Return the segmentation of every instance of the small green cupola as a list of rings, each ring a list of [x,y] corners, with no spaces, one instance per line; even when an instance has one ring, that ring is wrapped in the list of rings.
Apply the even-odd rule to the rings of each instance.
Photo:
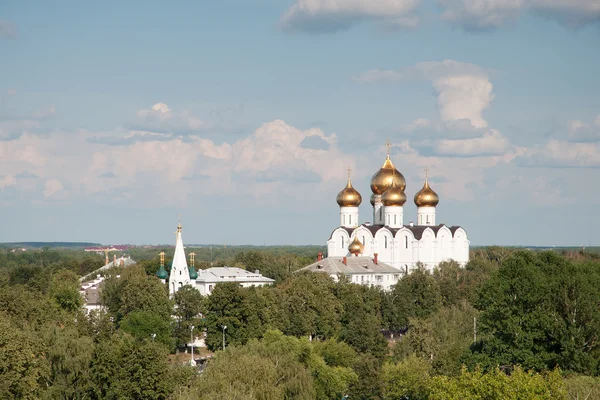
[[[156,274],[157,277],[162,280],[166,280],[168,276],[168,274],[164,267],[164,262],[165,254],[166,253],[162,252],[159,254],[160,258],[160,267]]]
[[[190,258],[190,262],[189,273],[190,279],[194,280],[198,278],[198,274],[194,267],[195,263],[195,253],[191,253],[189,254]]]

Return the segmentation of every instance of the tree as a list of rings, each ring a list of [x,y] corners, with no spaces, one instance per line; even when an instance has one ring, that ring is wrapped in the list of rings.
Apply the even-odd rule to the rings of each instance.
[[[409,332],[393,347],[396,358],[403,359],[409,356],[414,355],[423,360],[427,360],[434,374],[455,375],[459,373],[461,368],[460,357],[469,350],[469,346],[473,343],[473,321],[476,311],[468,304],[443,309],[425,318],[411,318]]]
[[[337,285],[337,295],[341,302],[343,311],[341,318],[341,339],[354,348],[357,352],[364,353],[369,353],[382,360],[387,353],[387,341],[381,331],[382,324],[380,311],[381,307],[380,301],[381,297],[378,289],[371,288],[364,286],[342,282]]]
[[[391,330],[401,330],[407,327],[409,318],[414,317],[425,317],[437,311],[441,305],[441,298],[439,286],[436,280],[423,268],[419,268],[410,274],[404,277],[395,285],[393,290],[387,296],[389,300],[384,304],[388,309],[386,313],[388,320],[387,324]]]
[[[141,340],[156,340],[156,342],[164,344],[169,351],[174,348],[175,343],[174,339],[171,335],[171,327],[169,321],[164,319],[162,316],[146,311],[133,311],[126,316],[120,323],[120,328],[121,330],[130,334],[134,337]]]
[[[94,343],[91,337],[82,335],[73,327],[47,326],[41,335],[45,343],[45,355],[50,367],[48,379],[49,386],[45,393],[45,397],[55,399],[76,399],[85,398],[91,388],[90,373],[90,365],[94,350]]]
[[[471,372],[464,369],[459,376],[451,378],[444,376],[437,376],[430,380],[430,387],[429,400],[458,400],[467,399],[512,400],[526,399],[531,400],[550,400],[555,399],[560,400],[567,399],[562,378],[558,370],[543,375],[531,372],[525,372],[516,366],[509,376],[497,368],[485,374],[478,370]]]
[[[34,333],[19,327],[12,323],[7,314],[2,312],[0,316],[0,398],[7,399],[39,399],[44,385],[48,378],[49,368],[47,361],[43,355],[43,350],[40,341],[36,339]]]
[[[81,295],[79,292],[79,281],[78,277],[74,272],[67,270],[62,270],[52,276],[52,280],[50,286],[50,295],[55,302],[64,310],[72,313],[78,310],[80,310],[83,305],[83,300]]]
[[[155,277],[147,276],[143,268],[137,265],[133,265],[123,270],[119,276],[114,274],[110,275],[103,283],[101,287],[101,300],[118,322],[132,311],[147,311],[161,316],[167,320],[169,319],[173,309],[173,304],[169,298],[166,287]]]
[[[207,301],[207,312],[206,317],[207,335],[206,339],[207,347],[213,351],[221,348],[224,334],[229,345],[234,345],[245,344],[249,339],[261,337],[268,326],[263,325],[259,313],[260,311],[254,307],[251,300],[252,292],[250,289],[243,288],[238,284],[234,282],[226,282],[217,284]],[[224,333],[223,326],[227,327]]]
[[[201,327],[202,321],[200,317],[206,306],[206,299],[202,296],[198,290],[189,285],[185,285],[176,292],[174,297],[175,303],[175,314],[178,319],[175,326],[175,336],[178,344],[183,344],[188,342],[190,333],[190,327],[194,326],[200,329]]]
[[[412,355],[396,364],[390,363],[385,363],[382,368],[383,395],[383,399],[388,400],[403,400],[407,399],[416,400],[427,400],[429,393],[429,386],[431,377],[430,372],[430,364],[421,358]]]
[[[280,309],[283,332],[297,337],[306,336],[325,338],[336,336],[341,328],[339,317],[342,306],[340,301],[335,295],[335,285],[332,279],[325,274],[315,273],[299,273],[276,287],[277,303]]]
[[[163,345],[156,342],[134,340],[131,336],[122,334],[113,336],[109,340],[98,343],[91,366],[92,393],[92,399],[121,399],[125,398],[139,400],[165,399],[169,396],[175,387],[175,383],[171,375],[167,361],[167,351]]]

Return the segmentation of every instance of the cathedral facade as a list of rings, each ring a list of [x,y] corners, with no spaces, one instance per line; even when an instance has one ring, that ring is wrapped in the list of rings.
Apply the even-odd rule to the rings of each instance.
[[[464,266],[469,260],[469,241],[466,231],[460,226],[436,225],[436,207],[439,202],[439,197],[430,186],[426,175],[424,185],[414,196],[414,202],[417,207],[416,223],[404,224],[404,205],[407,199],[405,192],[406,186],[405,178],[394,166],[390,158],[388,145],[388,154],[382,167],[373,175],[370,185],[372,193],[370,201],[373,209],[373,222],[359,224],[359,206],[362,201],[362,196],[352,185],[349,174],[347,186],[336,196],[340,211],[340,226],[333,231],[327,243],[328,257],[344,257],[352,255],[375,258],[405,273],[409,273],[416,268],[417,263],[422,263],[427,269],[432,270],[441,262],[453,260]]]

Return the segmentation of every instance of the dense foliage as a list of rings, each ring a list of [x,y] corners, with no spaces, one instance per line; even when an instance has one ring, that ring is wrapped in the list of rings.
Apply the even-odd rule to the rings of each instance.
[[[35,399],[339,399],[346,395],[350,399],[547,399],[590,398],[600,397],[600,312],[600,258],[586,252],[539,252],[493,247],[473,251],[468,265],[463,268],[452,262],[442,263],[431,273],[422,268],[403,278],[390,292],[333,280],[325,274],[293,272],[311,261],[318,249],[289,251],[256,248],[230,251],[219,261],[253,270],[258,269],[277,280],[273,287],[243,288],[233,283],[217,285],[209,298],[186,286],[170,299],[166,287],[154,276],[158,264],[152,249],[137,250],[143,260],[134,266],[107,271],[101,297],[106,311],[83,312],[78,280],[103,264],[103,256],[72,250],[39,249],[22,252],[0,251],[0,398]],[[191,336],[205,332],[208,349],[216,353],[200,375],[175,354],[184,349]]]

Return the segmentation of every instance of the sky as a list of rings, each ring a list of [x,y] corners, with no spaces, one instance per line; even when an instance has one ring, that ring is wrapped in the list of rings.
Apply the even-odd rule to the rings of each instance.
[[[360,222],[372,221],[369,180],[386,159],[386,138],[392,142],[391,159],[407,181],[404,223],[417,219],[413,196],[422,186],[427,166],[431,187],[440,195],[436,222],[465,227],[472,245],[600,245],[600,0],[277,0],[52,2],[4,0],[0,4],[0,242],[29,241],[90,241],[108,244],[153,244],[173,242],[179,214],[185,243],[276,245],[324,244],[340,222],[336,194],[345,186],[348,166],[354,186],[361,194]]]

